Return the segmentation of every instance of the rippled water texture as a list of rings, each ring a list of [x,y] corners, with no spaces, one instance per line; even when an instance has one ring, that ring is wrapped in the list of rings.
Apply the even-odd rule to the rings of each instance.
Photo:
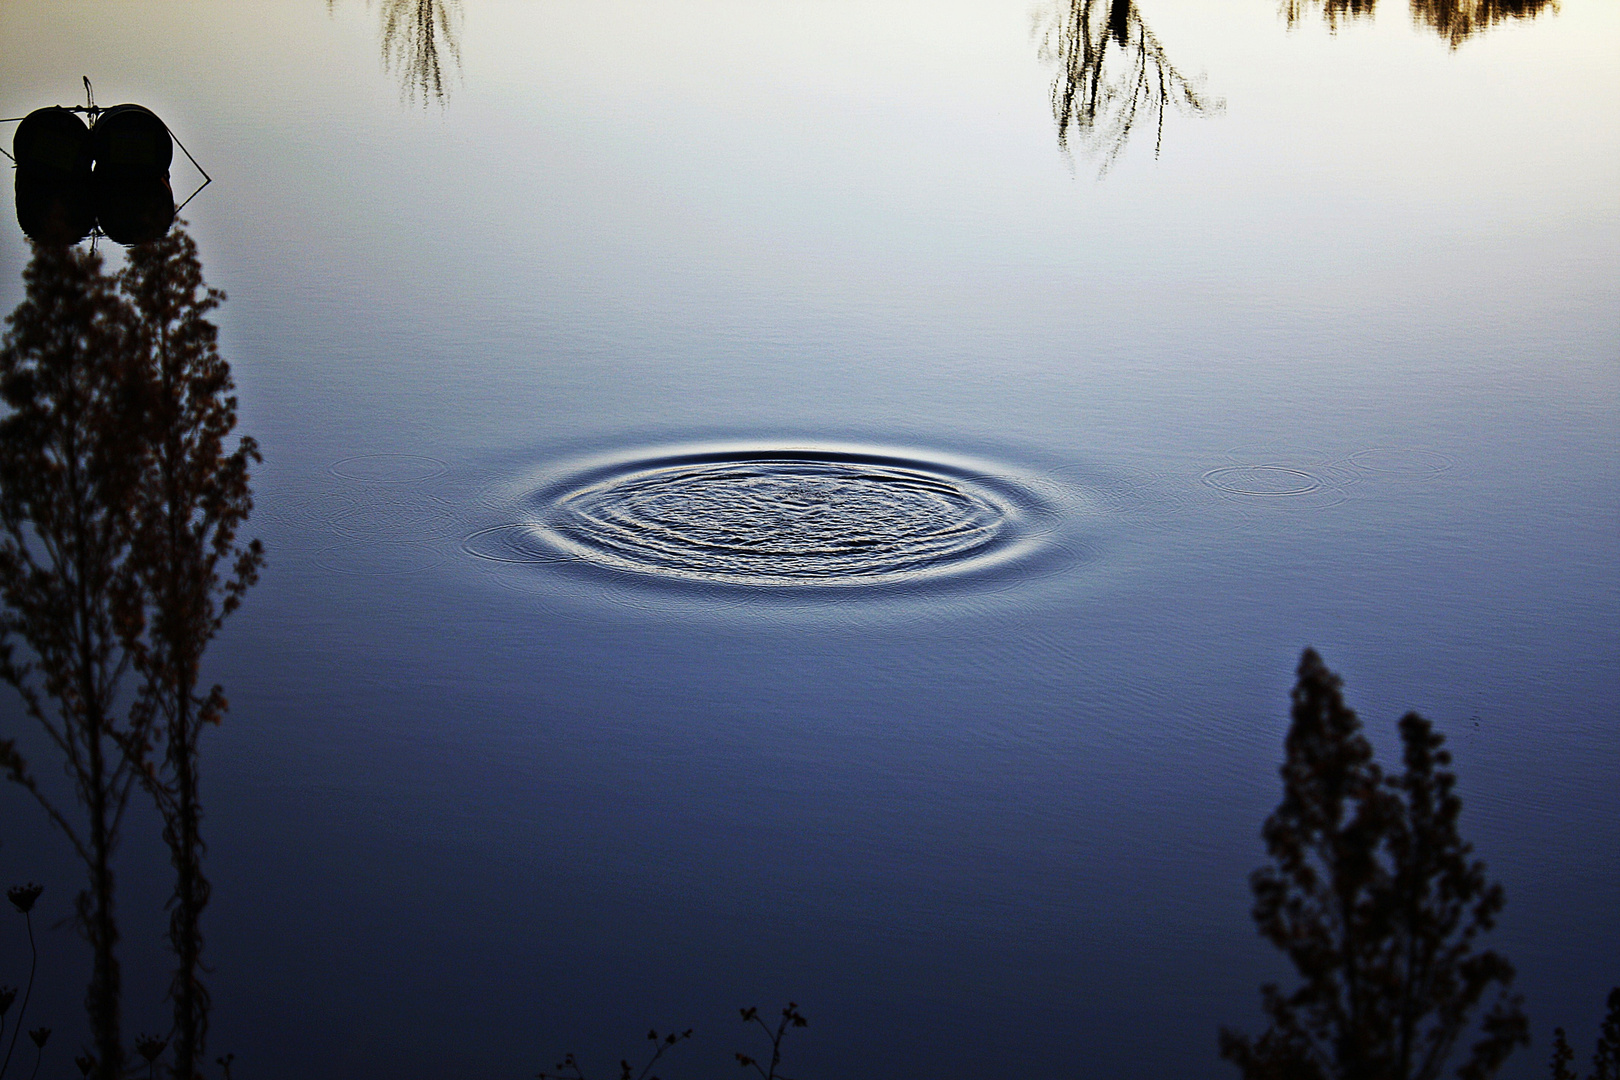
[[[754,587],[887,585],[1002,566],[1033,553],[1059,516],[1057,507],[1007,476],[914,458],[870,452],[762,448],[648,455],[567,472],[519,495],[528,520],[485,529],[469,538],[468,551],[483,558],[523,563],[573,559],[617,570],[695,582]]]

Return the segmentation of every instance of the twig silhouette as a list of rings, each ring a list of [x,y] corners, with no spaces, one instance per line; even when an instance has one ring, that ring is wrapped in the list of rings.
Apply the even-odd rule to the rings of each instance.
[[[654,1029],[649,1030],[647,1039],[654,1044],[654,1051],[640,1071],[636,1072],[628,1059],[621,1059],[619,1080],[658,1080],[658,1077],[649,1075],[654,1066],[667,1050],[681,1042],[691,1038],[694,1030],[688,1028],[681,1032],[669,1032],[661,1035]],[[574,1054],[568,1053],[554,1067],[556,1072],[541,1071],[535,1080],[588,1080]]]
[[[149,1071],[149,1080],[156,1080],[156,1063],[168,1046],[168,1038],[144,1034],[135,1039],[135,1047],[137,1054],[147,1062]],[[180,1073],[177,1066],[177,1074],[183,1076],[187,1074]]]
[[[0,1063],[0,1078],[4,1077],[9,1065],[18,1035],[21,1031],[37,969],[37,947],[32,929],[31,910],[43,890],[42,886],[30,882],[27,886],[13,886],[7,893],[8,898],[17,911],[24,915],[27,927],[31,956],[29,976],[21,1005],[15,1021],[16,1025],[4,1061]],[[4,1038],[4,1017],[15,994],[14,990],[0,988],[0,1039]]]
[[[30,1076],[30,1080],[37,1078],[43,1054],[43,1048],[48,1040],[52,1030],[43,1026],[30,1031],[29,1035],[36,1047],[36,1062]]]
[[[739,1064],[746,1069],[750,1067],[765,1080],[790,1080],[785,1075],[778,1073],[782,1055],[781,1048],[788,1028],[802,1028],[808,1026],[808,1021],[798,1010],[796,1003],[790,1001],[781,1011],[781,1016],[774,1032],[766,1022],[759,1017],[757,1006],[738,1009],[743,1022],[755,1024],[763,1030],[771,1042],[771,1055],[768,1069],[750,1055],[740,1052],[734,1055]]]

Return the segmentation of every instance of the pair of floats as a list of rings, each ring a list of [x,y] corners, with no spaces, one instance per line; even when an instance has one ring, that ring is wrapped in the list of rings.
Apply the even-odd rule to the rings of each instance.
[[[54,106],[36,110],[21,119],[13,139],[17,219],[23,231],[38,244],[71,245],[96,232],[121,245],[135,245],[165,236],[178,213],[169,177],[175,142],[166,124],[149,109],[132,103],[103,109],[96,106],[86,78],[87,106]]]

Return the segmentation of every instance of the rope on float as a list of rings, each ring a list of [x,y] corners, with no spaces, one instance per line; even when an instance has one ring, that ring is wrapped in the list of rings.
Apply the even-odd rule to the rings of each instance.
[[[176,208],[175,212],[177,216],[192,199],[212,182],[212,178],[190,153],[181,141],[165,123],[165,128],[176,143],[198,171],[203,175],[204,181],[189,197]]]
[[[0,124],[19,122],[27,117],[17,117],[11,118],[0,119]],[[2,154],[15,165],[17,160],[8,152],[0,147],[0,154]]]

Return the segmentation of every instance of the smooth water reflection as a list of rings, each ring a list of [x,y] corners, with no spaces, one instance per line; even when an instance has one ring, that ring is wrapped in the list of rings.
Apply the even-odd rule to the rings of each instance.
[[[1220,1074],[1214,1033],[1247,1024],[1276,957],[1254,934],[1245,884],[1276,796],[1289,672],[1306,642],[1344,674],[1386,760],[1389,722],[1408,707],[1453,738],[1466,832],[1508,890],[1502,945],[1543,1041],[1554,1023],[1585,1033],[1614,974],[1618,139],[1603,110],[1620,87],[1620,14],[1603,0],[1500,24],[1461,50],[1385,1],[1382,20],[1289,33],[1273,2],[463,3],[399,103],[402,70],[378,64],[381,5],[0,5],[17,113],[75,90],[82,63],[109,94],[149,102],[224,181],[193,204],[212,279],[230,289],[221,335],[266,462],[254,482],[271,560],[263,585],[212,654],[233,713],[212,746],[216,1047],[238,1053],[239,1076],[529,1076],[570,1049],[596,1067],[619,1060],[652,1026],[694,1025],[669,1080],[733,1076],[737,1006],[797,999],[812,1017],[790,1075],[862,1079]],[[887,585],[725,584],[757,558],[797,575],[1000,530],[1006,505],[1031,549],[971,572]],[[7,800],[1,861],[19,879],[69,881],[28,808]],[[1067,168],[1052,138],[1069,93],[1075,154],[1115,155],[1103,181]],[[78,985],[42,991],[41,1008],[72,1017]],[[151,986],[152,960],[131,945],[130,985]],[[1176,79],[1226,110],[1185,111]],[[164,901],[132,870],[131,904]],[[1514,1061],[1513,1080],[1545,1074],[1541,1058]]]

